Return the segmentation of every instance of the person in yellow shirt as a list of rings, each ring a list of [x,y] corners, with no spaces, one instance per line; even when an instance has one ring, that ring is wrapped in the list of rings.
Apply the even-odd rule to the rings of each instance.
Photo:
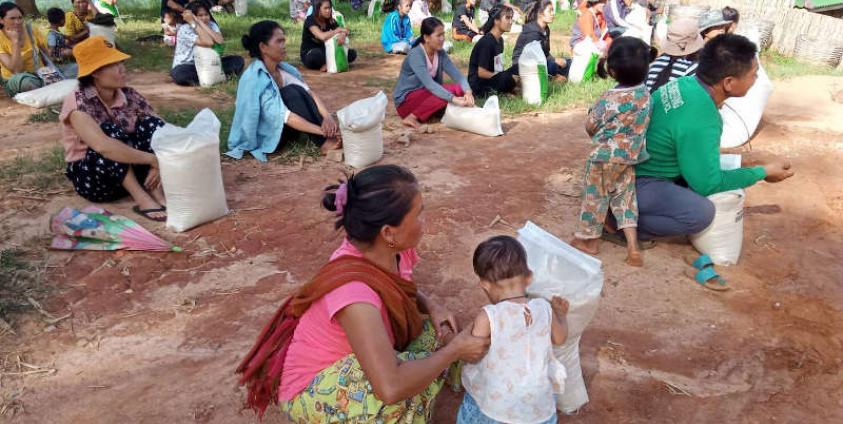
[[[89,36],[89,30],[86,24],[88,20],[92,19],[95,15],[94,9],[89,7],[89,0],[71,0],[74,9],[65,13],[65,20],[64,33],[67,39],[68,43],[71,47]]]
[[[36,73],[33,55],[33,43],[44,52],[49,51],[46,39],[42,32],[36,28],[31,28],[32,37],[30,37],[28,29],[29,25],[24,23],[22,10],[14,3],[6,1],[0,4],[0,74],[4,88],[10,96],[42,87],[43,83]]]

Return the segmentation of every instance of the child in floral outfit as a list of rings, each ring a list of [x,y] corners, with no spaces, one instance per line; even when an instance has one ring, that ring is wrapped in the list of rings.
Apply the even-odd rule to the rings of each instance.
[[[600,75],[605,78],[607,69],[610,76],[618,82],[617,86],[603,94],[589,111],[586,127],[587,133],[591,136],[594,147],[587,160],[581,210],[575,238],[571,244],[584,252],[595,255],[599,253],[599,241],[603,233],[607,212],[610,207],[615,221],[614,225],[609,221],[606,229],[610,234],[622,229],[628,250],[626,263],[631,266],[643,267],[643,260],[637,242],[637,206],[634,165],[647,159],[648,155],[645,149],[646,131],[648,126],[651,107],[649,92],[644,84],[647,75],[650,52],[647,45],[636,38],[622,37],[613,42],[609,50],[605,64],[601,63]]]

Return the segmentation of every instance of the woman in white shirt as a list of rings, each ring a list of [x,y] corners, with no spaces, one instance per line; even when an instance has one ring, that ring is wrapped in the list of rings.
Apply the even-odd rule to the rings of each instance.
[[[224,39],[217,24],[212,21],[210,12],[207,5],[203,2],[194,2],[189,4],[183,15],[185,23],[179,27],[176,37],[176,44],[172,68],[170,74],[175,83],[179,85],[199,85],[199,80],[194,60],[194,47],[203,47],[214,48],[218,53],[222,51]],[[241,56],[233,55],[221,57],[223,72],[228,76],[240,74],[244,68],[245,62]]]

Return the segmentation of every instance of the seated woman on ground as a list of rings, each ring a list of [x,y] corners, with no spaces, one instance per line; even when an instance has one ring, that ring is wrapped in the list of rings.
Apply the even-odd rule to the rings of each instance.
[[[143,96],[126,85],[126,70],[123,62],[131,57],[119,51],[101,36],[94,36],[78,44],[73,50],[79,65],[79,87],[65,98],[59,118],[63,129],[62,141],[65,149],[66,174],[78,194],[87,200],[95,203],[110,202],[130,195],[136,204],[132,210],[153,221],[164,221],[166,217],[164,196],[159,177],[158,162],[150,147],[152,134],[164,124]]]
[[[475,38],[483,34],[474,22],[475,16],[475,5],[477,0],[456,0],[458,3],[455,8],[453,16],[452,27],[454,41],[461,41],[474,42]]]
[[[424,19],[421,28],[421,35],[416,40],[410,52],[402,64],[397,84],[393,92],[393,97],[398,113],[403,119],[403,124],[410,127],[418,128],[435,114],[444,110],[449,102],[459,106],[474,106],[474,98],[467,80],[453,63],[443,49],[445,39],[443,22],[435,17]],[[456,84],[443,84],[443,73],[447,74]]]
[[[580,13],[573,25],[570,43],[572,50],[576,48],[579,43],[584,42],[591,42],[600,50],[604,52],[608,49],[608,43],[611,39],[608,35],[606,21],[603,15],[606,4],[606,0],[585,0],[580,6]]]
[[[473,92],[479,96],[485,96],[491,92],[510,93],[515,90],[517,83],[514,76],[518,73],[514,66],[504,70],[504,61],[503,57],[504,47],[503,34],[511,29],[514,10],[506,6],[496,5],[490,11],[489,17],[482,30],[485,35],[475,44],[472,50],[469,62],[468,80]]]
[[[348,181],[329,187],[322,200],[322,206],[337,218],[330,227],[344,230],[345,238],[313,278],[298,289],[280,309],[237,369],[248,388],[247,403],[260,414],[272,403],[278,404],[290,423],[431,423],[435,399],[445,383],[445,373],[455,361],[475,362],[483,357],[491,338],[472,336],[472,326],[460,332],[454,315],[438,302],[428,298],[413,280],[413,270],[419,259],[416,249],[424,232],[423,197],[415,176],[407,169],[394,165],[379,165],[367,168],[349,177]],[[262,352],[285,352],[267,356]]]
[[[326,60],[325,43],[333,37],[338,36],[338,44],[344,44],[349,33],[349,29],[340,27],[333,17],[332,0],[317,0],[313,3],[314,13],[305,18],[300,51],[300,57],[304,66],[309,69],[326,71]],[[356,59],[357,53],[355,49],[348,49],[348,62],[351,63]]]
[[[89,36],[89,29],[86,22],[94,18],[95,14],[94,8],[90,6],[88,0],[72,0],[73,10],[65,12],[65,23],[63,31],[70,47],[85,39]]]
[[[412,26],[408,14],[410,10],[410,4],[412,0],[399,0],[396,9],[387,16],[382,27],[381,39],[381,43],[386,53],[406,54],[409,52],[410,46],[413,40],[413,35]]]
[[[651,93],[669,82],[682,77],[696,74],[698,64],[697,55],[704,44],[704,40],[700,34],[697,19],[683,18],[670,23],[666,37],[660,44],[662,53],[651,63],[646,84]]]
[[[170,74],[177,85],[199,85],[199,79],[194,60],[194,47],[201,47],[213,48],[220,52],[224,39],[217,24],[213,22],[207,4],[201,1],[197,1],[189,4],[183,15],[184,23],[178,28],[173,64]],[[232,55],[221,57],[222,69],[226,76],[236,75],[243,71],[246,61],[240,56]]]
[[[258,160],[267,161],[266,154],[275,152],[282,141],[293,140],[300,134],[306,134],[312,142],[321,147],[323,153],[341,147],[338,126],[323,103],[308,87],[299,71],[284,61],[287,53],[285,32],[277,22],[266,20],[254,24],[242,39],[242,44],[253,59],[239,80],[233,120],[228,142],[229,151],[225,154],[239,160],[247,150]]]
[[[24,21],[22,9],[14,3],[9,1],[0,3],[0,74],[3,85],[7,94],[12,97],[19,93],[30,91],[44,86],[42,80],[35,74],[36,70],[33,58],[33,45],[38,49],[45,52],[49,49],[46,38],[42,32]]]
[[[569,64],[567,60],[563,58],[555,58],[550,52],[550,25],[555,18],[555,14],[552,0],[538,0],[526,6],[525,24],[521,33],[518,37],[512,55],[512,62],[517,70],[518,61],[523,50],[526,45],[533,41],[539,41],[543,51],[547,59],[547,69],[549,77],[559,80],[564,80],[569,70]]]
[[[722,9],[717,9],[706,11],[699,19],[699,31],[705,42],[707,42],[720,35],[727,33],[733,25],[733,21],[725,19]]]

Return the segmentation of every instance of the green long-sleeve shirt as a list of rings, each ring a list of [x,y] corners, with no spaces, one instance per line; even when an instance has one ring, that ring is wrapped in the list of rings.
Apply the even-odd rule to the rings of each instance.
[[[647,133],[646,148],[650,155],[649,159],[637,165],[635,175],[656,177],[674,180],[683,178],[694,192],[704,196],[750,186],[765,178],[766,174],[762,166],[723,171],[720,167],[720,142],[722,131],[722,119],[714,101],[695,76],[689,76],[672,81],[652,94],[652,114]]]

